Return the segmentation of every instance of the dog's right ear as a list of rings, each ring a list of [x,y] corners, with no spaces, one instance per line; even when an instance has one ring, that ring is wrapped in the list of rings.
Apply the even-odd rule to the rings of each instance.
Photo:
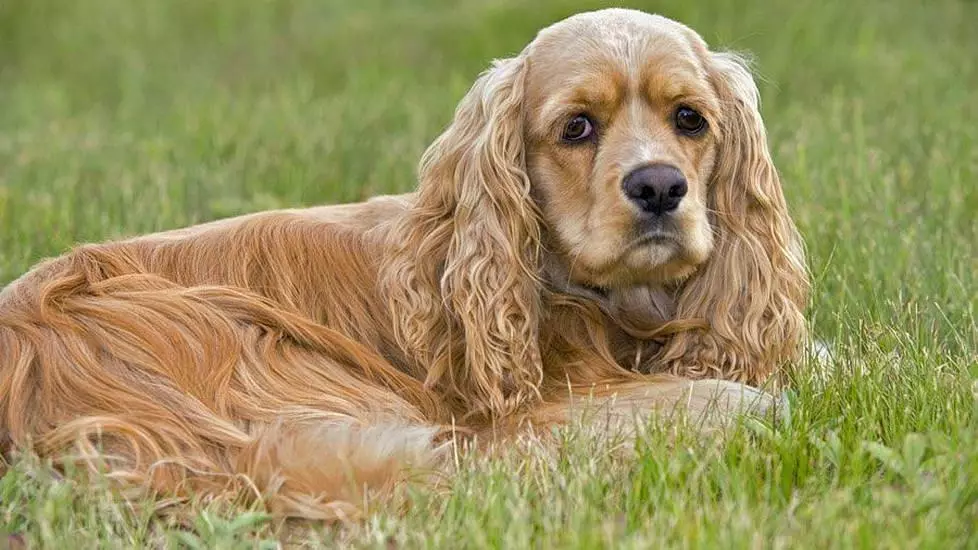
[[[543,375],[538,342],[540,307],[539,255],[541,235],[539,214],[531,197],[523,140],[524,83],[528,66],[525,54],[513,58],[499,61],[482,74],[458,106],[451,124],[424,153],[420,167],[420,185],[413,208],[393,238],[401,240],[385,269],[384,288],[390,304],[399,345],[414,354],[428,386],[446,392],[475,413],[506,415],[536,396]]]

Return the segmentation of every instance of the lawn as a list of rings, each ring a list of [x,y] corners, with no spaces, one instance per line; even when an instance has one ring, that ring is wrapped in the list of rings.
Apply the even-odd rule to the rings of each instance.
[[[800,364],[793,377],[791,419],[779,428],[747,423],[720,440],[707,441],[652,425],[632,452],[571,428],[558,452],[530,451],[492,460],[460,455],[461,474],[435,491],[409,488],[396,503],[367,503],[373,513],[365,522],[293,533],[295,543],[360,547],[534,548],[654,547],[745,548],[978,548],[978,320],[978,3],[968,0],[762,1],[662,0],[628,4],[667,15],[695,27],[712,45],[755,53],[770,140],[792,210],[807,243],[814,287],[809,315],[814,335],[834,350],[829,369]],[[515,54],[544,25],[602,2],[491,0],[7,0],[0,3],[0,284],[10,281],[38,260],[78,243],[165,229],[261,209],[358,200],[375,194],[410,190],[419,153],[448,121],[455,104],[489,59]],[[113,499],[108,492],[25,459],[11,465],[0,488],[0,545],[66,548],[173,546],[234,548],[270,545],[286,532],[259,511],[202,503],[187,527]]]

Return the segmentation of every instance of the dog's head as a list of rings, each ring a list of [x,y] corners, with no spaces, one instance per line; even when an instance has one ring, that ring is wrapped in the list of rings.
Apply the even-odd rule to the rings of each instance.
[[[489,409],[505,409],[511,395],[528,396],[541,376],[537,333],[541,316],[540,287],[548,283],[557,288],[599,289],[595,296],[668,288],[675,318],[702,319],[709,328],[673,336],[658,359],[663,370],[699,373],[717,371],[729,378],[759,381],[791,353],[804,331],[800,308],[805,299],[806,280],[800,240],[787,212],[778,177],[770,159],[753,79],[741,59],[731,54],[711,52],[696,32],[669,19],[632,10],[610,9],[573,16],[546,29],[516,57],[500,61],[480,77],[458,107],[452,125],[430,146],[421,163],[421,184],[405,250],[411,250],[414,268],[398,270],[401,284],[430,291],[411,291],[391,301],[406,311],[400,334],[404,344],[427,352],[437,378],[445,373],[476,389]],[[453,331],[465,336],[454,352],[429,338]]]
[[[528,71],[525,92],[524,126],[526,166],[555,251],[561,255],[572,283],[613,289],[638,285],[659,285],[685,278],[709,257],[715,242],[708,214],[708,189],[716,167],[724,125],[723,90],[717,89],[711,55],[702,40],[688,28],[665,18],[632,11],[610,10],[580,15],[544,30],[524,54]]]

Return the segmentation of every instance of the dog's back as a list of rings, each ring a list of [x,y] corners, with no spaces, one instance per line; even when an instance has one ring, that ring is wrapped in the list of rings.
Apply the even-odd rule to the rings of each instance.
[[[381,311],[364,311],[382,301],[355,292],[372,273],[363,235],[399,214],[405,199],[391,198],[362,204],[258,214],[116,243],[81,246],[61,257],[45,262],[0,292],[0,423],[9,448],[28,448],[46,457],[75,462],[126,482],[127,487],[142,487],[180,495],[221,490],[250,479],[280,514],[325,518],[358,500],[361,486],[385,487],[409,465],[431,466],[440,407],[419,381],[400,371],[376,351],[386,335],[377,333]],[[337,280],[342,274],[359,280]]]

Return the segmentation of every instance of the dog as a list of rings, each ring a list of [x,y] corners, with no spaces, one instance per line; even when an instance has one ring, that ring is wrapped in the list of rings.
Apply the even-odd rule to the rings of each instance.
[[[223,494],[233,479],[247,479],[276,515],[326,519],[354,508],[361,491],[389,489],[413,469],[435,467],[448,440],[496,441],[570,422],[587,406],[622,422],[670,411],[709,425],[771,408],[777,400],[758,388],[798,357],[806,337],[804,314],[809,288],[803,244],[789,213],[758,109],[758,92],[745,60],[731,53],[713,52],[692,29],[663,17],[620,8],[578,14],[544,29],[517,56],[492,63],[462,99],[450,124],[421,157],[417,191],[350,204],[264,212],[116,242],[83,245],[38,265],[0,293],[0,420],[5,452],[27,452],[88,467],[118,481],[120,486],[174,496]]]

